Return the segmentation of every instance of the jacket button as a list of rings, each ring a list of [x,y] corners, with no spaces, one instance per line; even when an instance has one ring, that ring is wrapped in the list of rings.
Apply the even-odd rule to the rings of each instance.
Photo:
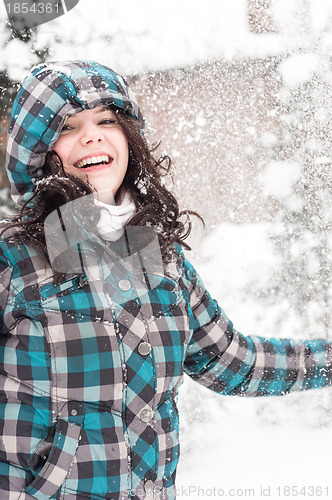
[[[153,419],[154,413],[151,409],[143,409],[140,413],[139,418],[140,418],[142,422],[147,423],[151,421]]]
[[[72,409],[71,411],[71,415],[74,416],[76,416],[78,413],[76,409]]]
[[[138,346],[138,352],[143,356],[144,356],[148,355],[151,351],[151,345],[149,343],[145,342],[141,342]]]
[[[119,288],[123,291],[128,291],[131,287],[131,285],[129,281],[125,279],[121,279],[118,284]]]
[[[145,492],[148,493],[149,493],[153,492],[154,486],[154,484],[152,480],[147,480],[144,486]]]

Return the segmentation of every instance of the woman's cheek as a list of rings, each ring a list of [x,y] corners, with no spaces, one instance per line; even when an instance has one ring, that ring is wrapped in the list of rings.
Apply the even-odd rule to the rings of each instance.
[[[70,154],[71,154],[73,150],[73,146],[72,141],[71,141],[67,139],[70,139],[65,136],[60,136],[53,146],[53,150],[58,154],[64,166],[69,165]]]

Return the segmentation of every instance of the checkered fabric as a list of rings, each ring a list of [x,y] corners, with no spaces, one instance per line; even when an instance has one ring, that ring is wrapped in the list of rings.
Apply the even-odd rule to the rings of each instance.
[[[58,285],[54,285],[51,271],[30,246],[13,244],[8,233],[0,242],[0,312],[1,325],[0,348],[0,480],[1,500],[21,499],[110,500],[173,499],[175,474],[179,456],[177,394],[184,373],[220,394],[253,396],[280,395],[292,391],[326,386],[332,382],[332,342],[321,340],[305,342],[244,336],[237,332],[225,314],[207,292],[201,280],[177,246],[177,256],[158,277],[147,275],[145,284],[157,283],[155,287],[144,286],[126,262],[101,242],[97,253],[94,239],[84,241],[82,251],[89,266],[83,278],[72,275]],[[151,347],[150,351],[139,348],[143,342]]]
[[[66,118],[70,115],[86,109],[91,109],[99,105],[112,105],[124,111],[129,115],[139,120],[143,127],[143,119],[134,95],[123,78],[112,70],[94,61],[67,61],[45,63],[35,67],[27,78],[23,82],[14,103],[7,138],[7,146],[6,165],[11,187],[12,197],[17,204],[22,205],[31,198],[35,185],[35,181],[43,177],[43,167],[46,155],[58,137]]]

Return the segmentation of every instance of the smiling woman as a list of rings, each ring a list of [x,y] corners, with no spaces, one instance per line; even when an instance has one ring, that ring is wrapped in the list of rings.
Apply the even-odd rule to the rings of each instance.
[[[190,232],[190,221],[185,228],[177,201],[165,187],[161,177],[168,173],[171,163],[167,155],[155,160],[146,141],[143,131],[144,125],[140,110],[132,93],[120,75],[96,63],[78,61],[71,63],[50,63],[36,68],[24,82],[13,108],[13,117],[21,108],[20,101],[35,90],[41,80],[49,86],[40,98],[45,102],[42,111],[34,96],[29,101],[28,115],[35,116],[34,123],[24,129],[24,118],[21,126],[18,120],[12,118],[9,129],[10,137],[7,148],[8,156],[7,172],[11,182],[12,197],[23,209],[5,228],[17,227],[24,231],[25,238],[41,256],[48,257],[44,226],[45,220],[54,210],[84,196],[88,205],[90,197],[85,195],[93,194],[96,203],[88,208],[93,224],[101,217],[99,229],[105,235],[105,231],[101,229],[106,211],[116,234],[122,234],[123,228],[129,221],[132,226],[148,226],[157,229],[160,248],[165,262],[173,259],[175,242],[189,249],[184,240]],[[76,84],[77,94],[73,96],[69,75],[74,78],[78,75],[83,79]],[[54,269],[55,282],[65,278]],[[54,116],[54,99],[60,108]],[[57,88],[56,92],[50,91],[53,87]],[[23,132],[25,141],[20,140]],[[27,159],[19,162],[18,157]],[[93,161],[101,164],[92,166]]]
[[[113,205],[115,199],[127,171],[129,155],[128,148],[128,142],[124,132],[117,120],[116,113],[108,107],[98,106],[90,110],[86,110],[68,117],[61,131],[60,136],[54,144],[53,149],[59,156],[62,162],[64,171],[69,174],[88,181],[94,188],[100,201]]]
[[[171,163],[168,158],[154,159],[143,134],[143,120],[135,99],[122,77],[92,60],[38,65],[23,82],[13,106],[7,145],[7,166],[13,197],[23,208],[13,220],[3,222],[0,246],[0,500],[22,499],[101,500],[173,500],[175,496],[175,478],[179,455],[178,389],[185,373],[201,384],[222,395],[260,396],[285,394],[292,391],[323,387],[332,384],[332,342],[326,339],[303,342],[285,339],[253,337],[240,334],[217,303],[211,298],[198,274],[185,257],[183,250],[188,232],[181,221],[177,200],[163,185],[161,176]],[[65,256],[67,267],[57,268],[51,250],[59,257]]]

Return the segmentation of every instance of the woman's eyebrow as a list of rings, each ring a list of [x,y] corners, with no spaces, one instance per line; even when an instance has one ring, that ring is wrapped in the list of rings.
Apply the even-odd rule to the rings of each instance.
[[[106,111],[112,111],[110,107],[106,105],[102,107],[97,110],[98,113]]]

